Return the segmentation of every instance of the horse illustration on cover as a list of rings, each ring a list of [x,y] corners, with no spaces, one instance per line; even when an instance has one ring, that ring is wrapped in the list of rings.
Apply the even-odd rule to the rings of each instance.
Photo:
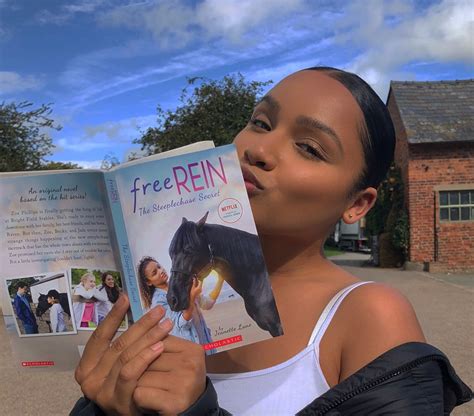
[[[189,294],[194,278],[203,279],[214,269],[243,299],[247,313],[257,324],[262,329],[268,331],[275,337],[283,334],[281,324],[257,235],[222,225],[206,223],[208,212],[197,222],[189,221],[183,217],[181,224],[175,233],[170,244],[169,252],[172,262],[167,301],[173,311],[180,311],[188,308],[190,299]]]

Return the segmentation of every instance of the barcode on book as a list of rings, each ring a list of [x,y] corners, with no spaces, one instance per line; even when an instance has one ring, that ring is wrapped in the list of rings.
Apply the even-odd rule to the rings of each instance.
[[[20,364],[24,367],[30,367],[49,366],[53,366],[55,365],[54,361],[24,361]]]
[[[242,335],[237,335],[239,336],[235,336],[219,340],[211,343],[206,344],[202,345],[205,350],[209,350],[220,347],[232,344],[239,342],[242,342]]]

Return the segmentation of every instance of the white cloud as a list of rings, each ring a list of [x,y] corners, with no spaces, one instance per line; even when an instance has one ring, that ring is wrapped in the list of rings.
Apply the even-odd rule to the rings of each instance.
[[[230,50],[206,46],[189,52],[184,52],[169,59],[167,63],[156,67],[147,67],[131,73],[112,76],[111,72],[116,68],[108,70],[108,76],[97,82],[93,78],[94,68],[101,67],[104,62],[104,57],[98,50],[93,54],[71,63],[68,70],[60,77],[63,84],[81,91],[66,105],[71,108],[78,108],[134,90],[195,74],[201,74],[206,71],[225,65],[230,65],[254,56],[265,56],[269,51],[262,51],[258,48],[240,53]],[[107,65],[114,64],[111,56]]]
[[[100,149],[104,149],[110,147],[110,142],[100,142],[88,141],[81,139],[72,139],[60,138],[55,141],[56,152],[61,151],[72,151],[80,153],[87,152],[93,150]]]
[[[306,46],[282,54],[274,60],[271,66],[266,65],[262,66],[261,64],[251,67],[247,70],[242,72],[248,80],[265,81],[272,80],[275,84],[287,76],[297,71],[310,67],[319,65],[323,66],[327,66],[325,51],[333,45],[333,38],[322,38],[310,43]]]
[[[36,90],[42,87],[43,81],[38,78],[34,76],[29,75],[23,76],[15,72],[5,71],[0,71],[0,95],[2,95],[24,91],[29,90]]]
[[[83,0],[68,4],[64,4],[59,8],[52,11],[48,9],[41,10],[36,16],[36,21],[41,24],[52,24],[61,25],[73,19],[78,14],[90,14],[95,12],[99,9],[109,4],[109,0]]]
[[[223,36],[228,38],[235,43],[239,43],[246,34],[256,28],[260,25],[277,24],[279,18],[298,11],[303,6],[303,1],[299,0],[232,0],[228,1],[216,0],[206,0],[198,5],[196,12],[196,21],[201,28],[211,37]]]
[[[146,115],[148,116],[135,117],[114,121],[110,121],[95,125],[87,125],[81,128],[81,130],[67,138],[57,138],[54,142],[56,154],[60,152],[67,152],[84,153],[97,150],[108,154],[118,146],[122,146],[126,144],[130,145],[133,140],[141,136],[140,131],[149,127],[153,127],[156,123],[156,115]],[[128,147],[124,156],[124,160],[127,160],[129,154],[132,150],[140,154],[138,145],[134,148]]]
[[[130,27],[152,35],[161,47],[174,48],[192,44],[192,51],[177,53],[167,52],[169,58],[163,64],[153,65],[160,58],[155,43],[150,39],[136,39],[124,45],[94,51],[73,59],[60,77],[61,84],[72,89],[72,98],[66,103],[68,107],[75,109],[138,89],[226,67],[240,68],[251,79],[277,81],[290,72],[316,64],[338,66],[355,72],[368,79],[383,98],[386,93],[390,79],[404,77],[413,78],[415,74],[402,70],[404,65],[419,61],[472,62],[472,23],[469,16],[469,3],[465,0],[455,2],[447,0],[419,10],[414,8],[415,3],[409,0],[382,0],[356,1],[343,6],[338,2],[291,0],[228,1],[204,0],[192,6],[182,0],[173,2],[166,0],[137,2],[124,6],[111,8],[111,3],[97,2],[108,6],[96,9],[99,23],[120,27]],[[151,64],[134,69],[128,64],[131,60],[146,57]]]
[[[248,32],[260,25],[265,26],[275,25],[279,19],[301,8],[304,0],[205,0],[194,6],[187,4],[182,0],[176,1],[164,0],[159,2],[145,2],[117,7],[102,14],[99,19],[102,24],[114,26],[124,26],[146,31],[152,35],[161,48],[180,48],[199,39],[216,39],[222,37],[236,43],[243,41]]]
[[[377,91],[381,97],[385,98],[391,79],[413,79],[416,75],[403,70],[403,66],[419,61],[435,63],[452,62],[463,62],[470,65],[474,64],[474,37],[473,6],[469,0],[445,0],[421,11],[411,8],[412,3],[407,1],[388,2],[379,0],[373,0],[368,3],[364,0],[360,0],[353,3],[340,23],[337,41],[341,44],[351,43],[364,51],[351,61],[346,63],[345,69],[356,73],[368,81]]]
[[[84,140],[91,140],[95,138],[106,138],[115,142],[131,143],[133,139],[138,138],[140,130],[156,125],[156,115],[147,115],[149,116],[134,117],[117,121],[111,121],[96,125],[84,126]]]
[[[161,65],[143,67],[125,72],[123,68],[129,68],[128,60],[146,57],[150,63],[160,56],[156,56],[156,47],[150,41],[138,40],[123,46],[99,50],[77,57],[69,63],[67,68],[60,77],[60,83],[79,92],[66,105],[71,108],[78,108],[131,91],[189,76],[200,75],[208,71],[231,65],[240,66],[244,70],[252,60],[259,60],[258,68],[268,67],[268,61],[293,61],[298,69],[302,67],[299,61],[315,63],[316,52],[329,45],[326,37],[321,41],[308,31],[314,19],[309,15],[288,18],[280,27],[254,34],[254,43],[230,46],[223,38],[201,43],[191,50],[173,54]],[[304,47],[292,45],[304,44]],[[314,37],[308,42],[310,36]]]

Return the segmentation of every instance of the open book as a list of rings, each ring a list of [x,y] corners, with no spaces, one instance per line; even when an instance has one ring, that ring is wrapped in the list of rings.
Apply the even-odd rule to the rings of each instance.
[[[283,334],[234,145],[213,148],[213,142],[201,142],[189,146],[124,164],[105,172],[98,170],[78,170],[10,173],[0,174],[0,303],[11,340],[13,352],[22,367],[42,366],[66,369],[75,367],[90,334],[108,313],[122,291],[127,292],[131,305],[131,317],[122,323],[121,331],[152,307],[162,305],[174,323],[173,334],[199,343],[210,354]]]

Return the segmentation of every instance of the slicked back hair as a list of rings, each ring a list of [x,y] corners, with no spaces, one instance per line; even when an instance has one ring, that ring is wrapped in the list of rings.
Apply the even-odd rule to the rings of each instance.
[[[355,193],[368,187],[372,187],[377,188],[384,179],[389,168],[393,160],[395,147],[395,132],[392,120],[386,106],[370,85],[357,75],[336,68],[328,67],[312,67],[303,70],[319,71],[323,72],[330,77],[338,81],[346,87],[359,105],[364,117],[363,123],[360,127],[359,132],[363,149],[365,165],[359,177],[355,182],[352,192]]]

